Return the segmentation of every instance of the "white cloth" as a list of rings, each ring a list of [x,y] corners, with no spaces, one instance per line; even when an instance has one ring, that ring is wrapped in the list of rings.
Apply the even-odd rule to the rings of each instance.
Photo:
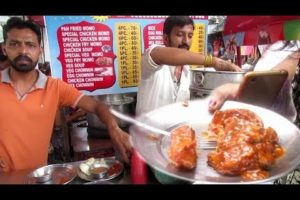
[[[281,62],[288,56],[292,54],[293,52],[297,51],[298,46],[300,46],[300,41],[297,41],[297,45],[290,47],[285,47],[284,49],[280,50],[284,45],[284,41],[280,40],[271,45],[265,52],[263,52],[262,56],[259,60],[255,66],[254,72],[255,71],[259,71],[270,70]]]
[[[284,45],[284,41],[277,41],[277,42],[271,45],[263,54],[255,66],[254,71],[261,71],[270,70],[273,68],[298,49],[298,46],[300,46],[300,41],[297,41],[297,45],[295,45],[291,47],[288,46],[281,50],[281,47],[285,46]],[[291,121],[294,121],[296,118],[296,111],[292,97],[292,89],[291,84],[288,80],[286,82],[280,91],[278,96],[274,102],[274,103],[271,109],[280,114],[284,116]]]
[[[163,65],[157,65],[152,59],[150,55],[152,50],[157,47],[162,45],[151,45],[145,52],[142,57],[141,75],[141,79],[138,88],[137,98],[136,113],[138,115],[148,112],[165,105],[190,99],[190,93],[189,89],[190,81],[190,73],[188,65],[184,65],[181,76],[179,88],[177,87],[176,78],[174,74],[175,66]]]

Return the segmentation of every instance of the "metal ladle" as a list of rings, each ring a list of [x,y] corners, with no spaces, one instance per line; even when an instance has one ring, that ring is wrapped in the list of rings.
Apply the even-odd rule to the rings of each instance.
[[[118,118],[119,118],[129,123],[133,124],[142,128],[150,131],[157,134],[162,134],[168,136],[172,135],[171,134],[171,133],[157,128],[146,124],[131,117],[127,115],[115,110],[111,108],[110,109],[111,113]]]
[[[171,134],[171,133],[157,128],[146,124],[135,119],[129,116],[119,112],[111,108],[110,110],[114,116],[115,116],[125,121],[140,127],[147,130],[151,131],[152,133],[161,134],[168,136],[172,135]],[[200,140],[198,144],[200,149],[204,149],[211,150],[216,148],[217,143],[216,141],[206,140]]]

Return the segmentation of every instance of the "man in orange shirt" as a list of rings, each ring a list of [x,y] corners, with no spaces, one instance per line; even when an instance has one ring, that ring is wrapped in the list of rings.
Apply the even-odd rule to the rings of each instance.
[[[50,142],[55,115],[58,107],[65,106],[79,107],[89,112],[95,113],[102,122],[106,124],[110,136],[114,145],[120,153],[124,161],[128,163],[131,153],[131,146],[129,142],[129,135],[122,131],[113,117],[108,108],[103,102],[97,101],[90,97],[86,96],[75,88],[60,80],[46,76],[38,70],[35,69],[40,55],[42,51],[41,44],[41,34],[39,25],[29,21],[24,21],[19,18],[14,17],[9,19],[3,28],[3,34],[4,40],[3,51],[10,61],[10,67],[4,70],[0,74],[0,100],[1,98],[0,110],[0,173],[16,170],[36,168],[47,164],[48,147]]]

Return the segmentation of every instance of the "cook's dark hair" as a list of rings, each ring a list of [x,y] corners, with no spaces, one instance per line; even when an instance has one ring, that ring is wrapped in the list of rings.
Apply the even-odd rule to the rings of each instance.
[[[300,44],[296,41],[298,40],[292,40],[290,41],[283,41],[283,43],[282,47],[278,48],[280,49],[275,49],[275,51],[285,51],[300,52],[300,48],[298,44]],[[290,55],[289,56],[289,57],[294,59],[298,59],[298,66],[300,66],[300,58],[298,57],[294,57]],[[294,48],[292,47],[296,47],[296,49],[291,50],[288,48]]]
[[[170,35],[171,31],[172,31],[173,27],[177,26],[182,27],[186,25],[193,25],[193,30],[194,28],[194,24],[193,19],[192,19],[188,16],[170,16],[165,20],[163,29],[163,33],[167,35]]]
[[[7,34],[10,30],[14,28],[19,29],[23,29],[28,28],[32,30],[37,35],[39,44],[41,44],[41,27],[36,23],[30,20],[25,20],[25,21],[20,18],[16,17],[11,17],[3,27],[3,34],[4,42],[6,42],[7,38]]]
[[[283,41],[283,46],[278,49],[280,50],[284,50],[286,47],[291,48],[295,46],[297,47],[297,49],[293,51],[300,51],[300,48],[298,44],[297,40],[291,40],[289,41]]]

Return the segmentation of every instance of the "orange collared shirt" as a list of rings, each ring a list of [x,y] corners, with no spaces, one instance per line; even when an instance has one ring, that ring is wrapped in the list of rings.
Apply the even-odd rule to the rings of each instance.
[[[32,168],[36,168],[47,164],[48,149],[49,145],[56,113],[58,106],[70,106],[75,107],[80,99],[83,95],[80,91],[64,82],[61,80],[48,77],[39,71],[39,77],[35,85],[26,95],[21,98],[15,90],[8,75],[9,67],[0,73],[0,97],[1,101],[0,108],[0,172],[2,171],[7,172],[13,170],[18,170]]]

